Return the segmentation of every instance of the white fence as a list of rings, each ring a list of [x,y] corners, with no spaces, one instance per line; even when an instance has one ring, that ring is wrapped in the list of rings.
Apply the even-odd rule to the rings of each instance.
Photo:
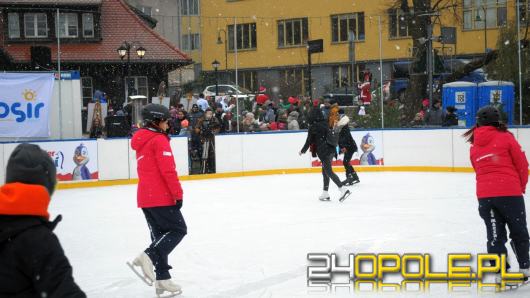
[[[269,170],[282,170],[306,168],[311,168],[311,157],[310,153],[301,156],[297,155],[304,143],[307,136],[307,132],[281,132],[279,133],[265,133],[217,136],[215,145],[216,155],[216,167],[217,173],[227,173]],[[360,135],[370,133],[383,139],[377,141],[379,147],[377,159],[384,158],[384,166],[378,166],[382,171],[386,167],[442,167],[446,168],[461,167],[471,167],[469,160],[469,146],[462,137],[465,129],[435,129],[431,130],[406,130],[362,131]],[[130,139],[97,139],[97,153],[99,180],[137,179],[135,152],[130,149]],[[183,137],[172,138],[171,143],[179,175],[184,176],[189,175],[188,149],[187,138]],[[0,181],[5,181],[5,167],[10,154],[16,145],[12,143],[0,144]],[[526,151],[530,148],[530,128],[519,128],[511,130]],[[58,148],[67,142],[77,141],[75,140],[55,141]],[[361,141],[356,139],[359,146]],[[356,130],[355,135],[360,134]],[[81,142],[88,140],[76,140]]]

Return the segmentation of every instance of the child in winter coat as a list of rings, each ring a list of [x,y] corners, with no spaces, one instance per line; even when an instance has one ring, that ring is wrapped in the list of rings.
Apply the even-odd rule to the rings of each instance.
[[[136,272],[134,266],[140,267],[144,276],[143,280],[149,284],[155,283],[156,293],[160,295],[167,291],[174,294],[182,292],[180,286],[172,282],[169,271],[172,267],[168,263],[168,256],[179,243],[187,233],[187,227],[180,210],[183,202],[183,191],[179,180],[173,155],[167,133],[169,129],[168,119],[170,118],[169,110],[164,105],[150,104],[143,108],[142,117],[144,122],[143,127],[136,132],[131,141],[131,148],[136,151],[138,177],[139,179],[137,194],[138,207],[143,210],[151,235],[152,244],[136,258],[130,266]],[[154,266],[156,277],[153,271]]]
[[[6,170],[6,184],[0,187],[0,297],[62,297],[83,298],[87,297],[74,281],[72,274],[72,268],[67,259],[57,237],[53,231],[61,219],[60,215],[53,221],[49,221],[48,205],[56,185],[56,168],[50,156],[38,146],[31,144],[20,144],[15,149],[9,159]]]
[[[504,124],[500,122],[500,112],[492,106],[486,106],[477,112],[477,125],[464,134],[464,135],[471,144],[470,153],[471,162],[476,174],[476,191],[479,207],[479,213],[485,223],[487,232],[487,252],[502,255],[507,255],[505,244],[507,240],[506,225],[509,229],[513,247],[519,264],[519,270],[527,278],[529,274],[530,263],[529,258],[529,235],[527,227],[525,205],[523,196],[525,192],[528,179],[528,161],[519,144]],[[508,269],[510,264],[506,264]]]

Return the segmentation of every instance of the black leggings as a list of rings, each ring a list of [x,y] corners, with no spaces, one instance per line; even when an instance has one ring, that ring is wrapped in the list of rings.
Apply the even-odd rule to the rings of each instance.
[[[529,234],[527,228],[524,199],[521,195],[520,197],[499,197],[479,199],[479,213],[486,225],[487,231],[487,249],[488,253],[500,254],[508,254],[505,245],[507,241],[506,224],[510,231],[509,235],[512,240],[514,248],[520,268],[529,268]]]
[[[322,168],[323,181],[324,183],[323,188],[326,192],[329,188],[330,178],[339,188],[342,187],[342,183],[338,176],[333,172],[332,167],[332,160],[334,156],[334,153],[331,153],[326,156],[321,156]]]
[[[348,149],[344,154],[343,161],[343,165],[346,171],[346,175],[350,175],[356,172],[355,171],[353,167],[350,163],[354,153],[353,151]]]

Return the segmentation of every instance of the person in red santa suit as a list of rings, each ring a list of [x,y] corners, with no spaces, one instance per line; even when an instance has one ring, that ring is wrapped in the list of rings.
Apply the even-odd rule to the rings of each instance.
[[[364,76],[363,83],[361,83],[358,87],[360,90],[360,98],[363,104],[363,105],[367,105],[371,104],[371,74],[369,70],[368,70],[364,72]]]
[[[266,94],[265,94],[267,90],[264,86],[260,86],[259,89],[258,94],[256,97],[256,104],[260,106],[262,106],[266,101],[270,99],[268,95]]]

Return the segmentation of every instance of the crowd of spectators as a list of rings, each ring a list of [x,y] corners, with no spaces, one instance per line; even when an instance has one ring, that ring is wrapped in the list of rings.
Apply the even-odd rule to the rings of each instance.
[[[422,108],[415,116],[411,124],[413,126],[426,126],[430,127],[441,126],[445,127],[454,126],[458,126],[458,117],[456,113],[457,109],[453,106],[447,106],[445,110],[442,108],[442,104],[440,100],[434,100],[432,107],[428,99],[424,99],[422,102]]]
[[[239,116],[236,110],[236,99],[232,96],[222,96],[205,98],[202,93],[186,106],[179,104],[170,107],[171,118],[169,122],[171,135],[182,136],[189,136],[193,140],[198,139],[196,129],[199,122],[204,116],[207,111],[211,111],[214,119],[206,123],[216,123],[217,127],[214,131],[218,133],[256,132],[290,130],[302,130],[308,128],[308,114],[315,103],[311,98],[293,96],[275,101],[271,100],[264,92],[258,94],[254,101],[243,103],[240,98],[239,111]],[[458,120],[455,107],[449,106],[443,109],[440,100],[435,100],[432,105],[427,98],[422,101],[422,108],[408,125],[413,127],[458,126]],[[114,107],[109,103],[108,115],[122,116],[132,114],[121,106]],[[329,100],[318,99],[316,103],[322,110],[326,118],[331,104]],[[376,112],[367,110],[363,105],[354,108],[354,113],[360,118]],[[90,133],[91,137],[101,137],[103,133],[102,125],[94,125]]]
[[[237,115],[235,98],[224,96],[206,99],[201,93],[199,98],[188,112],[182,104],[170,108],[171,117],[170,124],[170,134],[175,135],[193,135],[198,122],[208,110],[212,112],[219,126],[218,133],[247,132],[274,131],[281,130],[299,130],[308,128],[307,120],[312,103],[310,99],[306,98],[290,97],[285,101],[281,99],[276,103],[268,99],[261,102],[257,100],[251,103],[252,109],[244,108],[245,105],[241,104],[239,118]]]

